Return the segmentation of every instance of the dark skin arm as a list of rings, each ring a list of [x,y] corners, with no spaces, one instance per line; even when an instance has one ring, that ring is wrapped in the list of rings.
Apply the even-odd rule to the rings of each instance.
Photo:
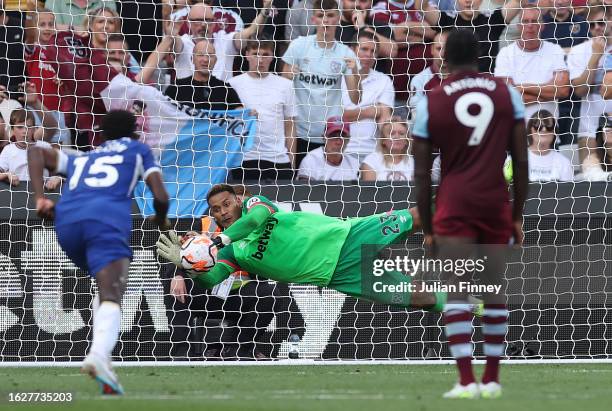
[[[514,127],[512,139],[510,143],[509,150],[511,154],[513,169],[513,188],[514,192],[513,213],[513,225],[515,241],[516,245],[521,245],[523,241],[523,232],[522,228],[524,204],[526,200],[528,189],[528,164],[527,141],[527,134],[525,125],[523,121],[517,121]]]
[[[413,143],[415,163],[415,178],[417,197],[417,202],[418,218],[427,242],[432,240],[432,209],[431,205],[432,197],[431,172],[432,164],[432,145],[429,139],[414,138]]]
[[[146,178],[145,182],[152,192],[154,196],[154,207],[157,214],[150,219],[162,230],[167,230],[170,228],[170,224],[167,218],[167,214],[169,206],[169,197],[162,180],[160,172],[152,172]]]
[[[28,165],[30,177],[30,186],[33,192],[38,216],[42,218],[54,218],[54,208],[55,204],[51,200],[44,197],[44,183],[43,178],[44,170],[47,169],[53,172],[57,169],[58,155],[54,149],[50,149],[37,146],[31,146],[28,150]]]

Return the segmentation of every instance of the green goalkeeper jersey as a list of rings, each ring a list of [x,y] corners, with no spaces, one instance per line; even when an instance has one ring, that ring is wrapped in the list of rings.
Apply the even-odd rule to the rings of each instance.
[[[262,196],[254,196],[243,201],[243,216],[224,232],[233,242],[219,251],[216,264],[210,272],[200,275],[196,279],[200,284],[209,288],[222,281],[236,270],[244,270],[248,272],[255,272],[266,278],[286,283],[301,283],[325,286],[329,283],[337,265],[341,251],[351,226],[348,221],[319,214],[304,212],[282,212],[269,200]],[[251,218],[251,214],[258,215],[257,219]]]

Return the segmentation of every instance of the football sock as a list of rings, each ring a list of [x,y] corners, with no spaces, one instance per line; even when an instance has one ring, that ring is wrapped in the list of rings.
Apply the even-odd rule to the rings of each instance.
[[[464,302],[450,302],[445,306],[444,317],[446,328],[446,334],[451,354],[456,360],[457,366],[459,373],[459,384],[466,385],[475,382],[472,366],[472,344],[471,339],[473,326],[472,325],[473,314],[470,305]]]
[[[482,320],[482,330],[484,338],[484,353],[486,357],[486,362],[485,371],[482,379],[482,383],[499,382],[499,365],[501,357],[504,355],[504,342],[507,331],[507,319],[508,313],[505,304],[485,304]]]
[[[117,303],[109,301],[103,301],[100,305],[95,315],[93,331],[93,344],[89,353],[105,359],[110,359],[111,354],[113,349],[116,344],[119,334],[121,314],[120,307]]]

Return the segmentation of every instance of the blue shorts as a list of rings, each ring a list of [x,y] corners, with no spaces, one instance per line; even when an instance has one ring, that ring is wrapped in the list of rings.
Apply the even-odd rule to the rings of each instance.
[[[93,277],[105,267],[111,263],[123,258],[132,259],[132,251],[129,245],[130,229],[121,230],[116,227],[96,221],[95,220],[56,224],[55,228],[59,244],[72,262],[80,268],[87,271]]]

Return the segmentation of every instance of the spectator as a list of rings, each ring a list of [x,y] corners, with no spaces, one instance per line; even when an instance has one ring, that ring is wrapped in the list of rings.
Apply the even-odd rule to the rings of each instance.
[[[90,48],[98,50],[102,50],[108,54],[110,36],[116,35],[112,37],[116,47],[119,40],[118,35],[122,36],[121,33],[122,25],[120,16],[115,10],[107,8],[98,8],[89,13],[87,17],[83,22],[86,34],[89,38]],[[130,50],[123,38],[123,44],[121,48],[125,50],[126,60],[129,62],[126,66],[129,72],[134,75],[140,73],[140,66],[137,61],[128,50]]]
[[[412,78],[409,88],[410,94],[409,105],[411,112],[414,112],[419,101],[431,89],[439,85],[446,75],[442,57],[444,48],[448,34],[448,30],[444,30],[437,33],[431,45],[432,64]]]
[[[342,11],[339,29],[336,30],[336,39],[349,46],[359,31],[365,31],[373,34],[377,43],[378,53],[381,58],[392,58],[396,56],[397,52],[397,48],[393,38],[393,32],[391,28],[388,24],[380,24],[374,25],[370,13],[372,6],[373,0],[342,0]]]
[[[393,29],[394,37],[398,50],[395,58],[386,62],[386,66],[380,68],[380,70],[391,75],[396,93],[396,110],[405,110],[406,102],[409,97],[408,92],[408,85],[412,76],[422,71],[428,65],[431,54],[427,43],[434,38],[435,32],[423,19],[423,14],[415,9],[415,4],[413,0],[381,0],[375,2],[371,14],[374,25],[390,25]]]
[[[303,180],[330,181],[343,181],[358,180],[359,165],[353,157],[344,154],[344,150],[350,137],[350,127],[348,123],[343,122],[340,117],[332,117],[327,122],[325,133],[326,140],[324,146],[314,149],[307,154],[301,164],[298,173],[298,179]]]
[[[533,114],[527,123],[528,135],[528,143],[529,181],[574,181],[573,167],[570,161],[565,156],[554,150],[555,134],[555,120],[552,113],[546,110],[540,110]]]
[[[561,46],[566,53],[573,47],[587,40],[589,32],[589,25],[585,17],[574,13],[571,2],[571,0],[553,0],[554,7],[552,8],[544,15],[543,20],[544,25],[541,36],[543,40],[548,40]]]
[[[190,8],[188,17],[189,33],[179,36],[177,31],[168,34],[174,37],[173,50],[176,54],[175,67],[177,81],[192,76],[194,69],[192,58],[195,43],[203,38],[213,42],[216,53],[216,64],[214,68],[213,75],[221,80],[226,81],[233,76],[233,66],[234,58],[243,47],[243,42],[253,37],[260,30],[259,26],[263,25],[270,15],[271,0],[265,0],[263,9],[250,26],[240,31],[228,33],[224,31],[213,32],[215,18],[212,7],[203,3],[196,4]]]
[[[42,8],[27,14],[27,24],[24,54],[26,63],[25,72],[27,76],[28,88],[27,93],[38,97],[33,100],[44,106],[47,112],[53,115],[58,124],[56,133],[48,141],[53,144],[71,145],[71,132],[67,127],[64,114],[61,110],[71,110],[69,101],[62,101],[60,88],[61,84],[58,78],[56,67],[42,61],[41,55],[51,43],[56,32],[54,15],[48,9]],[[36,127],[42,126],[42,118],[34,114]],[[35,112],[41,109],[26,104],[26,108]]]
[[[35,127],[34,116],[23,108],[12,111],[10,118],[10,138],[12,142],[5,146],[0,155],[0,181],[4,180],[13,185],[17,185],[22,181],[29,181],[29,174],[27,162],[27,150],[28,146],[34,144],[49,147],[49,144],[43,140],[45,133],[54,133],[56,125],[54,118],[51,116],[45,116],[46,122],[44,127]],[[48,190],[53,190],[59,186],[61,179],[56,176],[50,178],[46,181],[45,186]]]
[[[391,117],[395,93],[392,82],[389,77],[373,68],[378,57],[376,39],[373,33],[366,31],[360,31],[355,36],[352,42],[354,51],[358,58],[361,67],[359,73],[361,77],[362,95],[360,103],[356,105],[351,102],[345,83],[343,81],[343,100],[344,108],[343,120],[351,124],[351,138],[346,148],[346,153],[354,157],[359,165],[364,158],[375,150],[378,125],[383,123]]]
[[[384,124],[381,130],[381,136],[378,141],[377,150],[366,157],[360,167],[361,179],[365,181],[409,181],[413,180],[414,170],[414,161],[411,151],[411,139],[408,126],[405,122],[400,119],[395,118],[392,122]]]
[[[527,3],[528,0],[509,0],[501,9],[483,13],[479,9],[483,0],[457,0],[457,12],[442,12],[432,7],[427,0],[415,0],[416,9],[424,12],[424,19],[433,27],[449,28],[447,27],[471,28],[479,39],[480,45],[479,56],[480,54],[479,67],[480,71],[493,73],[495,65],[495,58],[498,53],[498,42],[502,33],[506,27],[519,12],[522,3]]]
[[[522,11],[521,20],[521,38],[510,45],[500,50],[495,70],[495,76],[505,78],[509,83],[513,84],[522,96],[525,104],[525,119],[529,118],[538,110],[547,110],[558,117],[557,104],[556,100],[568,97],[570,89],[569,84],[569,76],[564,59],[565,54],[560,46],[552,43],[541,40],[540,35],[542,27],[542,12],[536,8],[527,8]]]
[[[0,85],[4,86],[11,92],[15,91],[19,84],[23,83],[24,79],[23,75],[24,73],[24,49],[23,45],[24,39],[24,31],[19,20],[12,18],[5,13],[5,0],[0,0]]]
[[[224,329],[224,333],[235,330],[236,344],[210,344],[204,352],[205,359],[267,359],[262,349],[261,337],[277,312],[283,311],[283,299],[275,286],[265,281],[260,281],[250,274],[239,270],[230,277],[232,284],[227,295],[199,287],[182,271],[172,264],[163,277],[171,281],[163,281],[165,292],[165,302],[172,331],[170,340],[174,343],[170,354],[174,357],[193,357],[193,353],[189,346],[190,318],[195,314],[203,315],[208,319],[221,316],[222,320],[229,322],[230,326]],[[249,192],[223,184],[213,187],[208,196],[209,210],[217,225],[217,233],[227,228],[237,220],[229,211],[229,206],[238,203],[239,209],[244,198],[248,198]],[[205,216],[202,220],[202,231],[210,234],[210,221]],[[190,231],[185,237],[198,234]]]
[[[580,110],[578,133],[579,160],[581,164],[591,151],[595,152],[597,148],[595,140],[600,118],[603,114],[612,110],[612,102],[601,97],[601,87],[605,73],[604,65],[606,58],[612,51],[612,26],[608,24],[604,7],[592,9],[589,13],[589,23],[591,39],[571,49],[567,57],[567,62],[571,83],[573,87],[574,94],[582,99]]]
[[[193,51],[193,61],[195,69],[192,76],[184,79],[177,80],[175,85],[168,87],[166,91],[166,95],[179,102],[197,109],[212,110],[228,110],[241,108],[242,104],[235,90],[228,84],[214,76],[212,71],[215,66],[217,55],[213,43],[207,40],[201,40],[196,45]]]
[[[252,24],[263,4],[263,0],[212,0],[211,5],[215,7],[215,16],[222,12],[223,16],[219,20],[219,25],[224,27],[233,24],[233,20],[229,13],[233,13],[247,25]],[[269,37],[280,41],[284,40],[285,25],[288,9],[294,0],[273,0],[274,5],[269,24],[266,24],[263,31]]]
[[[103,8],[116,11],[116,2],[113,0],[46,0],[45,7],[51,10],[55,16],[58,30],[62,31],[70,28],[74,28],[78,30],[85,28],[84,22],[91,11]]]
[[[106,47],[106,54],[109,62],[117,72],[121,73],[133,79],[135,79],[141,69],[130,52],[125,37],[121,34],[114,33],[108,35]]]
[[[229,83],[237,92],[240,99],[247,108],[257,111],[257,129],[252,149],[244,156],[242,167],[232,171],[233,178],[237,180],[264,180],[293,179],[293,171],[295,163],[296,142],[294,120],[296,114],[295,99],[292,83],[287,79],[270,72],[270,67],[274,59],[275,45],[274,40],[250,40],[246,49],[246,57],[249,67],[247,72],[231,79]]]
[[[292,6],[290,1],[290,7],[286,15],[285,40],[292,41],[300,37],[304,37],[314,35],[316,31],[316,25],[313,23],[312,18],[314,13],[316,0],[293,0]]]
[[[322,146],[325,127],[324,119],[342,115],[342,90],[341,81],[344,76],[350,100],[354,104],[359,104],[361,97],[361,89],[359,73],[360,68],[354,53],[350,48],[335,40],[335,35],[340,19],[340,14],[335,0],[316,0],[312,22],[317,28],[315,35],[299,38],[291,42],[283,58],[285,66],[283,75],[293,81],[298,109],[298,114],[296,124],[298,137],[296,163],[298,167],[305,154],[314,149]]]

